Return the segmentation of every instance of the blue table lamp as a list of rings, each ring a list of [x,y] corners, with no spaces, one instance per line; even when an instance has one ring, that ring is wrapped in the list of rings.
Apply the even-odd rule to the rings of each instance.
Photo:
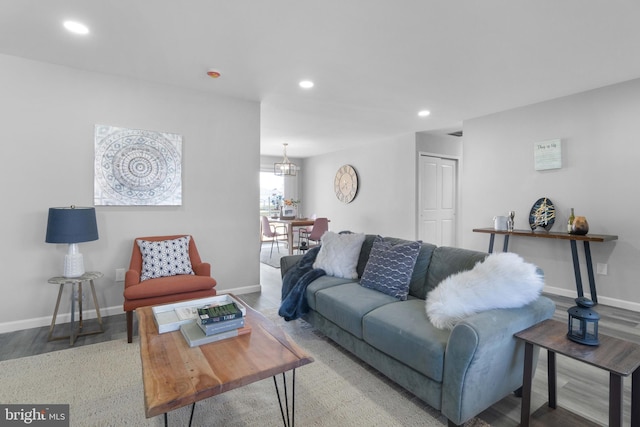
[[[72,206],[68,207],[49,208],[46,237],[45,241],[48,243],[69,243],[68,253],[65,257],[63,276],[71,278],[82,276],[85,272],[82,254],[79,252],[78,243],[90,241],[98,240],[98,233],[95,208],[83,207]]]

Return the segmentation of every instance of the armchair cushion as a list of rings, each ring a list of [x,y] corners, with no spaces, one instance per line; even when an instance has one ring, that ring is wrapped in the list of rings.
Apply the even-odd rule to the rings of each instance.
[[[149,279],[179,275],[194,275],[189,254],[189,246],[190,236],[184,236],[179,238],[168,240],[156,241],[136,240],[142,255],[142,268],[140,278],[141,282]]]

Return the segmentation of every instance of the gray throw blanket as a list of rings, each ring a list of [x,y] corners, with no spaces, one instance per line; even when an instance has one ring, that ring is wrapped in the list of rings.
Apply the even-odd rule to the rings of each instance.
[[[324,270],[320,269],[314,269],[313,265],[320,247],[320,245],[311,249],[290,269],[285,274],[283,278],[281,300],[282,302],[278,314],[287,321],[296,319],[307,313],[309,308],[306,299],[305,294],[307,287],[313,280],[326,274]]]

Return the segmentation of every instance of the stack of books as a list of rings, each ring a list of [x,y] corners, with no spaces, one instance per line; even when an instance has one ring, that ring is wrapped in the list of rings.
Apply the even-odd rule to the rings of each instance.
[[[217,305],[211,305],[197,308],[197,316],[194,322],[187,323],[180,326],[182,333],[190,347],[193,347],[234,337],[245,334],[250,332],[250,327],[245,324],[245,317],[246,309],[243,307],[238,307],[238,303],[234,301]]]

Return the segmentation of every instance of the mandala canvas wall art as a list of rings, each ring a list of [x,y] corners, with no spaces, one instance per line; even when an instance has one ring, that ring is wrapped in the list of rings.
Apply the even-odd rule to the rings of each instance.
[[[95,205],[182,205],[181,161],[182,153],[182,136],[177,134],[122,128],[104,125],[95,125],[94,201]]]

